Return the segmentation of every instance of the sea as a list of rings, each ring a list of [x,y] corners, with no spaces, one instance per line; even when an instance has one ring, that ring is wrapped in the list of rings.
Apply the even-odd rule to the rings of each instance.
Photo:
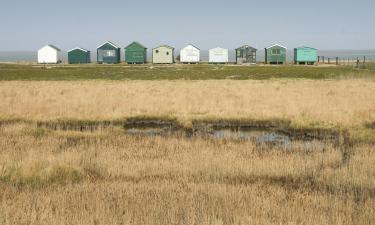
[[[333,62],[337,57],[341,60],[356,60],[357,58],[361,60],[365,57],[367,61],[375,61],[375,50],[321,50],[317,52],[319,56],[324,56],[326,59],[331,58]],[[11,62],[28,63],[32,63],[37,61],[37,51],[0,51],[0,62]],[[201,61],[208,61],[208,50],[201,50]],[[264,50],[259,50],[257,53],[257,61],[264,61]],[[234,63],[235,59],[235,54],[234,50],[229,51],[229,61]],[[293,51],[287,51],[287,57],[288,61],[293,61]],[[95,62],[96,60],[96,51],[91,52],[92,61]],[[63,62],[67,62],[67,52],[62,52],[63,58]],[[151,55],[149,50],[148,57],[148,61],[151,61]],[[121,55],[122,61],[124,61],[124,55],[122,50]],[[175,51],[175,55],[177,56],[179,52]]]

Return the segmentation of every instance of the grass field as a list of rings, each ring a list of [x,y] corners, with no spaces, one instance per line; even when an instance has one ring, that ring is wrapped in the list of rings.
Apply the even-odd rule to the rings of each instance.
[[[296,67],[292,66],[270,67],[261,66],[249,67],[200,65],[154,67],[117,65],[113,66],[54,67],[44,69],[34,66],[1,64],[0,72],[0,225],[39,224],[59,225],[64,224],[208,224],[212,225],[245,224],[367,225],[375,221],[375,82],[372,69],[358,70],[347,67]],[[304,133],[313,128],[338,131],[338,141],[292,140],[288,147],[277,145],[260,145],[256,142],[242,139],[225,139],[212,136],[146,135],[134,135],[124,132],[124,120],[140,120],[154,117],[159,120],[175,120],[186,129],[193,126],[194,121],[234,121],[245,124],[252,120],[255,125],[286,123]],[[99,125],[99,129],[73,129],[72,126],[93,125]],[[67,123],[69,128],[54,125]]]
[[[358,146],[353,149],[349,160],[344,163],[342,152],[331,146],[310,152],[297,148],[287,151],[281,149],[261,150],[249,142],[232,142],[216,140],[151,137],[131,137],[117,131],[108,131],[104,130],[92,133],[66,132],[42,130],[26,124],[19,123],[15,125],[3,125],[0,130],[0,224],[261,224],[347,224],[366,225],[375,220],[375,187],[374,178],[375,152],[372,146]]]
[[[186,125],[195,119],[282,119],[291,120],[298,124],[312,124],[352,126],[356,126],[375,121],[375,83],[371,80],[366,79],[321,81],[321,80],[281,80],[267,81],[169,81],[127,81],[123,82],[105,81],[59,82],[28,82],[22,81],[0,82],[0,97],[2,101],[0,108],[0,114],[4,119],[9,118],[32,120],[76,119],[83,120],[113,120],[139,116],[169,118],[175,118]]]
[[[373,67],[369,64],[369,69],[361,70],[348,66],[314,66],[310,67],[302,66],[264,66],[260,65],[256,66],[216,65],[179,65],[161,66],[151,65],[129,66],[125,64],[113,65],[98,65],[94,64],[83,66],[78,66],[64,65],[56,66],[5,64],[0,64],[0,80],[6,81],[15,80],[55,81],[66,80],[64,81],[81,80],[177,80],[200,80],[223,79],[246,80],[250,79],[261,80],[266,80],[274,78],[315,79],[361,78],[365,77],[370,78],[374,78],[375,74]]]

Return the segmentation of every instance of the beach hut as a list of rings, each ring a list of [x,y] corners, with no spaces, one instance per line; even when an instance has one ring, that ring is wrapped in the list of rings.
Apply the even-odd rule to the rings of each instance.
[[[257,49],[248,45],[244,45],[240,47],[236,49],[235,48],[236,56],[236,63],[239,64],[255,64],[256,62],[256,55]]]
[[[68,63],[71,64],[86,64],[91,62],[91,55],[89,50],[82,48],[81,48],[78,47],[68,51]]]
[[[120,62],[120,47],[119,47],[111,42],[109,41],[106,42],[98,47],[97,50],[97,61],[98,63],[111,64],[115,64]]]
[[[199,63],[200,59],[200,49],[191,44],[188,45],[180,50],[180,62],[183,63]]]
[[[47,45],[38,50],[38,63],[43,64],[54,64],[61,63],[62,61],[61,50],[55,46],[50,44],[48,45]]]
[[[265,63],[268,64],[285,64],[286,62],[286,47],[283,46],[278,44],[275,44],[267,48],[265,48]]]
[[[317,61],[317,49],[311,47],[303,46],[294,49],[294,60],[295,64],[303,64],[314,65]]]
[[[152,49],[152,63],[157,64],[173,64],[174,62],[174,48],[170,46],[166,45],[162,45]]]
[[[222,47],[218,47],[209,50],[209,63],[228,63],[228,49],[220,48]]]
[[[125,61],[129,64],[142,64],[146,62],[147,56],[147,48],[138,42],[133,42],[125,48]]]

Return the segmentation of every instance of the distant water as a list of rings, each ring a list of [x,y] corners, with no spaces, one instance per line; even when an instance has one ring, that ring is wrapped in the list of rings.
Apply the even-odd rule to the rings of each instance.
[[[355,60],[357,57],[361,59],[365,56],[369,60],[375,60],[375,50],[321,50],[317,52],[319,56],[323,56],[327,58],[333,58],[338,57],[341,59],[346,59]],[[0,51],[0,62],[37,62],[37,52],[25,51]],[[208,50],[201,50],[201,61],[208,61]],[[257,53],[257,61],[264,61],[264,50],[259,50]],[[235,59],[235,53],[233,50],[229,52],[229,60],[233,62]],[[288,61],[293,61],[293,51],[288,51],[287,54]],[[96,60],[96,51],[91,52],[92,61],[95,62]],[[67,53],[63,51],[63,61],[66,62],[67,60]],[[151,61],[151,54],[148,50],[148,61]],[[122,49],[121,55],[121,59],[124,60],[124,53]],[[176,56],[178,55],[178,51],[175,51]]]

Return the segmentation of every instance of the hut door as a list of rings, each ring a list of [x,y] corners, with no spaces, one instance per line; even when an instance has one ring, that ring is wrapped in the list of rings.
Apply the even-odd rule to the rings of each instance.
[[[256,63],[256,53],[254,50],[251,54],[251,63]]]
[[[97,58],[98,62],[103,62],[103,50],[102,49],[98,49],[98,51],[97,55],[98,53]]]
[[[248,49],[246,49],[245,59],[246,63],[251,63],[251,59],[252,55],[251,57],[251,51]]]

